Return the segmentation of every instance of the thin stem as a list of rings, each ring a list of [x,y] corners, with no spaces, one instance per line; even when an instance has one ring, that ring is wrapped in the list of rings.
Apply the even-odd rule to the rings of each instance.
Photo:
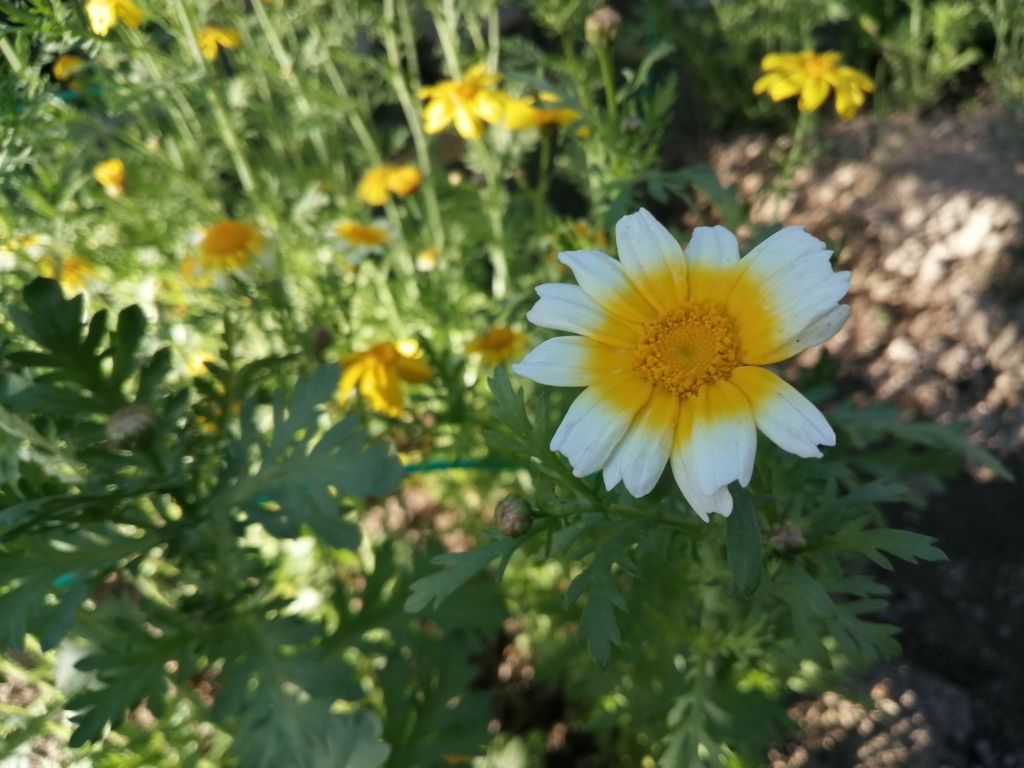
[[[236,133],[231,126],[224,108],[219,96],[213,88],[207,88],[206,94],[214,114],[222,138],[231,156],[241,183],[246,193],[252,193],[255,188],[254,177],[244,154]]]
[[[419,114],[412,100],[412,95],[403,74],[398,40],[395,31],[395,0],[384,0],[384,35],[383,39],[390,68],[391,82],[409,127],[419,165],[423,173],[423,182],[421,187],[426,204],[427,215],[434,244],[443,248],[445,237],[437,194],[432,176],[432,170],[428,147]],[[403,11],[407,13],[407,6],[403,2]]]
[[[609,45],[601,45],[597,50],[602,77],[607,110],[613,125],[617,130],[618,124],[618,109],[611,49]]]
[[[552,152],[553,132],[547,128],[542,128],[540,138],[540,153],[538,163],[538,173],[536,185],[534,192],[534,218],[533,225],[538,231],[542,229],[542,222],[544,218],[546,194],[550,183],[550,175]]]
[[[287,83],[301,116],[308,119],[313,118],[313,111],[308,99],[297,81],[294,71],[294,63],[283,47],[275,26],[270,21],[261,2],[250,4],[264,34],[278,63],[283,80]],[[309,135],[319,160],[326,165],[331,164],[325,141],[319,128],[311,126]]]
[[[457,53],[457,37],[456,33],[458,17],[453,0],[443,0],[442,11],[441,15],[434,14],[434,21],[442,51],[450,77],[456,80],[462,80],[462,75]]]
[[[17,74],[21,73],[23,66],[16,52],[6,37],[0,37],[0,51],[9,64],[12,70]]]

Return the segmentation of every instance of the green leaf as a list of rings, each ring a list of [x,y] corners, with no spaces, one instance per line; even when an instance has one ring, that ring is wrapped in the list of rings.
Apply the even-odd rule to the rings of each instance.
[[[368,447],[366,432],[358,428],[358,418],[352,416],[333,426],[318,439],[321,404],[334,394],[339,374],[338,365],[329,365],[297,384],[288,404],[278,392],[273,400],[274,427],[269,446],[263,442],[255,426],[255,400],[249,399],[242,408],[242,437],[234,446],[234,460],[225,468],[218,491],[205,503],[209,508],[238,507],[276,536],[288,538],[300,535],[302,525],[307,525],[324,540],[336,547],[358,546],[359,536],[356,525],[342,519],[341,501],[346,496],[364,497],[385,495],[396,487],[402,475],[402,466],[382,442]],[[260,452],[261,460],[254,475],[245,476],[254,446]]]
[[[502,568],[513,552],[529,537],[525,536],[520,538],[502,537],[485,546],[461,553],[446,554],[434,558],[432,562],[449,567],[417,580],[411,586],[411,593],[405,603],[405,611],[416,613],[433,603],[435,609],[454,591],[480,573],[490,563],[496,559],[502,558]]]
[[[533,428],[526,411],[525,402],[522,389],[513,388],[507,372],[503,366],[498,366],[489,381],[489,386],[494,397],[494,401],[490,405],[490,409],[495,418],[511,430],[514,435],[524,436],[532,433]]]
[[[17,327],[31,339],[44,348],[59,353],[77,350],[80,346],[83,298],[81,294],[65,300],[58,281],[46,278],[36,278],[23,289],[23,298],[28,309],[12,306],[8,308],[9,315]]]
[[[126,308],[119,313],[117,328],[111,343],[111,353],[113,364],[109,379],[112,387],[119,388],[128,377],[132,375],[138,366],[136,356],[139,345],[145,333],[146,321],[143,311],[136,304]]]
[[[577,631],[578,637],[585,640],[592,657],[599,667],[605,668],[610,658],[612,644],[620,646],[622,640],[614,609],[627,611],[628,607],[615,581],[613,566],[621,560],[625,560],[631,537],[624,532],[600,542],[595,552],[594,559],[570,584],[565,597],[566,607],[586,594],[586,601]]]
[[[908,562],[915,563],[919,560],[930,561],[944,561],[948,559],[944,553],[933,545],[935,538],[909,531],[889,529],[869,529],[838,535],[833,543],[837,549],[851,550],[859,552],[887,570],[892,570],[892,563],[882,552],[887,552]]]
[[[802,566],[797,563],[792,563],[785,573],[798,590],[800,602],[811,610],[816,616],[823,618],[833,618],[836,614],[836,608],[830,596],[823,586]]]
[[[735,483],[730,488],[734,501],[733,513],[727,519],[727,536],[726,543],[728,564],[733,578],[733,585],[740,596],[746,598],[753,594],[760,582],[762,571],[762,540],[750,493]]]

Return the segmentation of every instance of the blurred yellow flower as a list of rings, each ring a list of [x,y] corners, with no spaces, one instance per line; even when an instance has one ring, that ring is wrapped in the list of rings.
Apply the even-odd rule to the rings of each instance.
[[[88,0],[84,8],[91,30],[97,35],[106,36],[111,28],[119,21],[134,29],[140,26],[145,17],[144,12],[130,0]]]
[[[480,63],[469,69],[462,80],[444,80],[430,86],[421,87],[416,94],[419,98],[429,100],[423,109],[424,129],[428,134],[437,134],[453,122],[457,132],[465,139],[475,139],[482,135],[484,122],[493,124],[500,122],[506,97],[490,87],[502,80],[500,75],[486,73],[486,64]]]
[[[55,79],[61,82],[68,82],[76,73],[82,69],[85,63],[81,57],[73,54],[63,54],[53,62],[51,70]]]
[[[383,252],[391,240],[392,232],[385,219],[376,219],[369,224],[364,224],[348,219],[341,219],[333,224],[328,233],[328,239],[353,264],[357,264],[367,256]]]
[[[761,67],[765,73],[754,84],[753,93],[758,95],[766,92],[773,101],[779,101],[799,95],[798,109],[803,112],[815,111],[825,102],[831,90],[835,91],[836,111],[842,119],[851,119],[865,102],[866,94],[874,91],[874,84],[870,77],[859,70],[846,66],[837,66],[842,54],[832,51],[817,54],[807,49],[796,53],[778,53],[766,55],[762,60]]]
[[[366,351],[350,353],[341,359],[342,373],[337,392],[338,404],[344,404],[352,390],[358,386],[358,391],[367,401],[370,408],[376,412],[395,418],[401,415],[404,403],[400,382],[421,383],[431,380],[433,373],[428,363],[420,358],[422,353],[416,340],[379,343]]]
[[[86,289],[89,281],[96,277],[96,270],[89,262],[80,256],[66,255],[58,261],[51,256],[44,256],[39,263],[39,272],[42,277],[53,278],[57,279],[61,285],[71,293],[77,293]]]
[[[484,333],[477,335],[466,347],[466,352],[480,354],[485,364],[489,366],[496,366],[520,356],[527,340],[527,335],[507,327],[493,327]]]
[[[371,206],[383,206],[393,194],[403,198],[417,189],[421,181],[420,171],[414,166],[385,164],[368,169],[363,175],[356,188],[356,195],[362,201]]]
[[[540,128],[549,125],[562,127],[580,120],[580,114],[571,108],[555,106],[547,107],[546,104],[555,105],[559,104],[559,96],[550,92],[541,92],[535,101],[532,97],[518,98],[507,98],[504,107],[502,123],[512,131],[532,127]],[[589,129],[584,127],[575,132],[581,136],[589,135]],[[535,106],[536,101],[542,102],[540,106]]]
[[[442,249],[438,246],[432,246],[421,250],[417,252],[414,258],[414,265],[417,271],[424,272],[433,271],[437,266],[439,257]]]
[[[265,240],[264,235],[253,226],[231,219],[225,219],[209,227],[202,236],[197,246],[199,271],[209,270],[223,272],[244,268],[249,264],[250,256],[258,253],[262,250]]]
[[[203,58],[208,61],[216,60],[218,53],[218,46],[228,49],[236,49],[240,47],[242,42],[240,34],[235,29],[221,28],[214,26],[207,26],[194,33]]]
[[[123,161],[118,158],[110,158],[97,164],[93,169],[92,174],[95,180],[102,185],[106,193],[111,197],[116,198],[121,196],[125,190],[125,167]]]

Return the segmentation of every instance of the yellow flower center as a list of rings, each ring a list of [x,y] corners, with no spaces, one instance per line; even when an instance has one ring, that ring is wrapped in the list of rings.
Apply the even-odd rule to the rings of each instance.
[[[662,316],[655,322],[646,324],[633,359],[634,366],[651,384],[684,398],[697,394],[701,387],[725,379],[738,364],[739,340],[731,320],[713,306],[688,302]]]
[[[814,79],[824,79],[835,71],[835,65],[833,61],[824,55],[811,55],[804,60],[803,65],[804,71],[809,78]]]
[[[388,232],[382,228],[370,225],[364,225],[354,222],[341,222],[336,229],[338,235],[349,242],[357,245],[370,246],[375,246],[383,244],[388,240]]]

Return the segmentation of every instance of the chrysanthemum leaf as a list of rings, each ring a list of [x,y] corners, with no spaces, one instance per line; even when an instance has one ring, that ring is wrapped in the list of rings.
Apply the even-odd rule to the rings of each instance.
[[[418,612],[433,603],[435,609],[453,592],[478,574],[495,559],[502,558],[502,569],[510,556],[528,537],[516,538],[502,536],[488,545],[465,552],[442,555],[434,559],[433,563],[447,566],[443,569],[418,580],[412,584],[412,591],[405,603],[405,611]]]
[[[762,539],[749,492],[734,484],[731,490],[734,501],[733,513],[727,520],[727,558],[736,592],[742,597],[749,597],[756,590],[761,578],[762,570]]]
[[[948,559],[944,553],[933,545],[935,538],[911,531],[888,529],[869,529],[845,534],[835,540],[835,546],[840,549],[859,552],[887,570],[892,570],[893,566],[889,558],[881,553],[886,552],[914,564],[917,560],[934,561],[944,561]]]

